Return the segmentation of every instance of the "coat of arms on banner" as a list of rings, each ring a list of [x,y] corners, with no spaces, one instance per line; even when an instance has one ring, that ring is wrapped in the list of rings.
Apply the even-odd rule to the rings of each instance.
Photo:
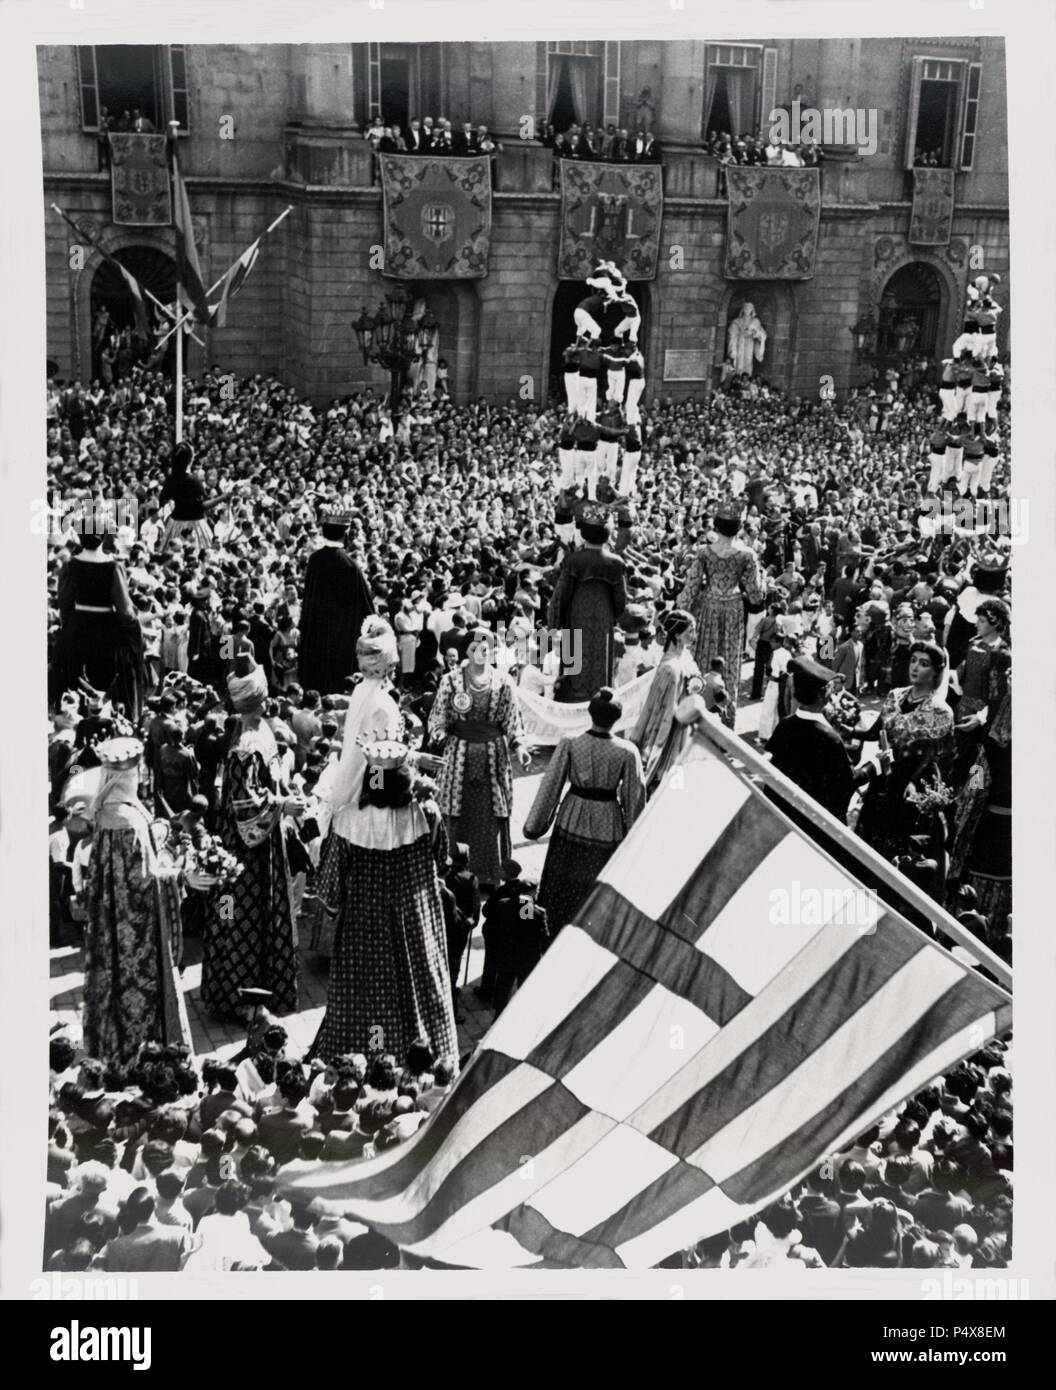
[[[662,214],[661,167],[606,164],[565,160],[560,163],[562,202],[558,276],[563,279],[583,279],[599,260],[613,260],[629,281],[655,279]]]
[[[119,225],[169,225],[172,220],[170,183],[167,155],[167,136],[160,134],[111,133],[109,137],[111,154],[113,222]]]
[[[918,245],[948,245],[950,241],[954,208],[954,171],[950,169],[916,168],[913,172],[913,199],[908,242]]]
[[[413,279],[480,278],[487,274],[491,216],[490,158],[458,158],[385,155],[380,157],[384,203],[385,250],[385,274],[396,278]]]
[[[726,171],[728,194],[728,222],[725,273],[729,279],[807,279],[813,276],[821,207],[819,175],[817,168],[728,167]]]

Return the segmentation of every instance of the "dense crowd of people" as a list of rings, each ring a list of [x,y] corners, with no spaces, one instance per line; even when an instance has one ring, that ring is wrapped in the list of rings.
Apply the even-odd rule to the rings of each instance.
[[[458,403],[421,385],[393,410],[369,389],[316,408],[278,380],[210,372],[184,385],[188,441],[173,446],[174,387],[161,373],[133,364],[123,380],[50,388],[47,439],[52,943],[85,943],[84,1052],[77,1080],[58,1041],[49,1154],[49,1257],[66,1268],[343,1268],[393,1256],[360,1230],[277,1198],[282,1172],[402,1141],[422,1123],[457,1074],[458,973],[470,935],[483,922],[486,953],[481,989],[499,1012],[588,894],[594,878],[681,752],[676,701],[695,690],[732,728],[744,703],[761,700],[758,737],[781,769],[1008,962],[1011,958],[1009,499],[1007,377],[994,369],[988,289],[978,291],[942,383],[889,373],[882,388],[804,399],[742,372],[704,400],[647,397],[635,345],[596,347],[635,311],[617,272],[598,267],[565,366],[569,410],[516,401]],[[1011,1094],[1003,1044],[995,1044],[915,1098],[753,1226],[679,1257],[691,1263],[982,1266],[1007,1259]],[[246,1025],[260,997],[277,1016],[298,1010],[296,919],[312,903],[312,942],[333,958],[327,1014],[308,1056],[287,1058],[282,1030],[248,1043],[237,1080],[214,1058],[194,1073],[179,977],[185,931],[203,937],[202,1006]],[[540,884],[510,857],[513,772],[533,760],[525,719],[564,704],[580,711],[582,732],[559,738],[524,830],[531,840],[553,831]],[[562,642],[583,637],[574,663]]]

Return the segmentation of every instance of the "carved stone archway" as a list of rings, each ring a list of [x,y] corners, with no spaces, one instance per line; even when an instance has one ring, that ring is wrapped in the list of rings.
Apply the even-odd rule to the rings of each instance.
[[[934,274],[939,285],[940,301],[933,357],[937,364],[947,353],[960,328],[961,314],[965,295],[966,271],[960,255],[961,243],[952,241],[945,254],[908,244],[903,237],[887,236],[878,238],[874,248],[874,267],[870,282],[870,302],[868,308],[878,320],[883,297],[891,283],[899,273],[914,265],[926,268]]]
[[[96,273],[104,262],[100,252],[91,248],[88,237],[110,256],[132,247],[152,249],[175,261],[175,239],[172,227],[125,227],[112,224],[103,226],[98,216],[74,214],[74,222],[85,231],[87,255],[80,272],[71,278],[71,318],[73,326],[72,356],[80,379],[86,382],[92,378],[92,327],[91,308],[92,286]],[[196,217],[192,223],[204,278],[209,286],[207,224],[204,219]],[[186,371],[194,372],[205,354],[189,339]],[[209,344],[206,330],[199,326],[194,330],[204,342],[207,353]],[[75,239],[70,231],[70,245]]]

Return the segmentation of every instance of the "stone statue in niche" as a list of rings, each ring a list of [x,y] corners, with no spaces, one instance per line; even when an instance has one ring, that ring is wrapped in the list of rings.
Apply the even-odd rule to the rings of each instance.
[[[756,314],[752,303],[747,302],[742,305],[739,315],[729,326],[727,337],[727,356],[735,373],[752,376],[755,364],[763,361],[767,337],[765,328]]]

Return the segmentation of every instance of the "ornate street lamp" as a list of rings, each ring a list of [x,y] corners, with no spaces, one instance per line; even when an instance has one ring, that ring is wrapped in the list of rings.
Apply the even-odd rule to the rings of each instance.
[[[876,344],[878,326],[876,318],[871,314],[861,316],[849,330],[854,338],[857,360],[862,361],[867,361],[875,348]]]
[[[417,344],[420,329],[437,322],[428,312],[417,322],[412,316],[414,300],[404,285],[398,284],[389,291],[373,316],[369,314],[365,306],[353,325],[365,363],[375,363],[390,373],[389,405],[393,412],[397,411],[408,370],[422,356]]]

